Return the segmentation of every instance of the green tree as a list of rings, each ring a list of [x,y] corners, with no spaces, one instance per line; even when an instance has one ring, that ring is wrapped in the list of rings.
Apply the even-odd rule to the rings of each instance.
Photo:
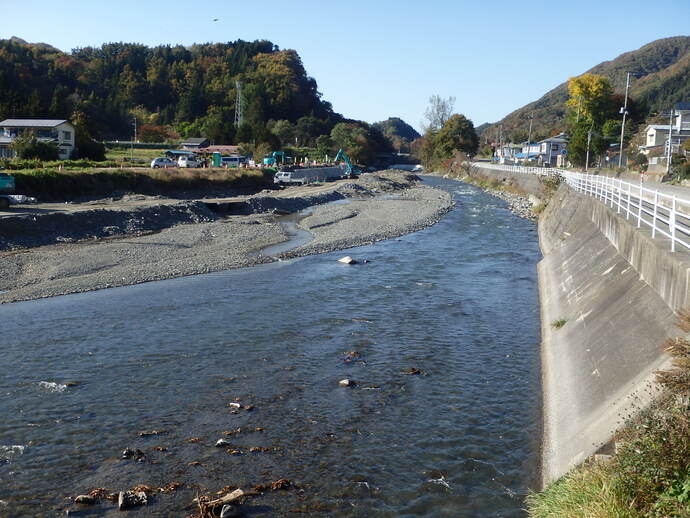
[[[18,158],[24,159],[55,160],[59,160],[59,152],[58,147],[55,143],[40,141],[33,132],[27,132],[18,137],[12,142],[11,146],[14,150]]]
[[[271,132],[278,137],[282,146],[294,144],[294,140],[296,131],[295,127],[290,121],[282,119],[275,122],[270,129]]]
[[[479,146],[479,139],[477,135],[472,122],[463,115],[459,114],[455,114],[450,117],[439,131],[434,140],[435,156],[440,159],[451,158],[456,151],[461,151],[471,155],[475,155]]]
[[[324,156],[328,155],[332,155],[335,150],[335,144],[332,138],[328,135],[320,135],[316,140],[316,146],[318,151],[320,155]]]
[[[96,141],[93,137],[85,114],[80,111],[74,112],[71,119],[75,129],[75,158],[82,158],[97,161],[101,161],[105,160],[105,147],[102,142]]]

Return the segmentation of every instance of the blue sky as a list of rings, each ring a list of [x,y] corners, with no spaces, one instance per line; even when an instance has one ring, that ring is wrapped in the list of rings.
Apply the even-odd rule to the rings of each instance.
[[[371,122],[398,115],[418,129],[431,94],[456,97],[455,110],[471,118],[476,125],[496,121],[513,110],[536,99],[570,77],[659,38],[690,34],[690,0],[649,1],[617,0],[547,2],[431,0],[424,2],[381,0],[336,2],[304,0],[271,1],[206,0],[202,2],[149,0],[108,2],[56,0],[1,0],[0,38],[17,36],[31,42],[46,42],[63,50],[115,41],[135,42],[149,45],[267,39],[281,47],[297,49],[309,74],[315,78],[324,97],[342,115]]]

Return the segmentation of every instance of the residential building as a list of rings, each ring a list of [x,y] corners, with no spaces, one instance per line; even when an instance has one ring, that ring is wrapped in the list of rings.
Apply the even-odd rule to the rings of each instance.
[[[495,153],[495,157],[499,163],[504,164],[512,164],[516,162],[516,155],[518,155],[522,147],[517,144],[507,143],[497,147]]]
[[[690,136],[690,102],[685,102],[676,104],[674,111],[673,124],[660,124],[648,125],[645,129],[645,144],[639,147],[641,153],[648,155],[651,153],[666,155],[668,153],[669,137],[669,128],[671,128],[671,150],[673,154],[678,153],[682,145]]]
[[[180,147],[183,150],[188,151],[197,152],[209,146],[209,140],[206,138],[188,138],[181,142]]]
[[[15,154],[11,144],[17,137],[28,132],[35,134],[38,139],[45,142],[51,142],[57,144],[60,159],[65,160],[71,157],[75,147],[75,127],[67,120],[39,119],[7,119],[0,122],[0,157],[5,158],[13,158]]]
[[[545,165],[551,167],[556,167],[559,163],[559,155],[566,156],[567,154],[567,149],[568,139],[566,134],[562,133],[555,136],[543,140],[538,143],[539,147],[537,160],[540,165]]]
[[[539,143],[527,142],[521,143],[521,152],[515,155],[518,161],[523,163],[527,161],[536,160],[539,155],[540,146]]]

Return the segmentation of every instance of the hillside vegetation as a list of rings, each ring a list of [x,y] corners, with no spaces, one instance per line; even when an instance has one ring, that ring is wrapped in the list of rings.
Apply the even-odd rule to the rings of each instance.
[[[627,71],[636,75],[631,82],[629,95],[634,99],[641,109],[643,118],[670,108],[673,103],[690,100],[690,36],[680,36],[657,40],[634,51],[625,53],[613,60],[601,63],[586,72],[605,76],[610,79],[616,92],[624,94]],[[566,115],[565,102],[569,95],[566,81],[537,100],[511,113],[496,123],[479,126],[477,129],[486,135],[492,135],[498,124],[503,124],[503,134],[509,137],[513,133],[526,131],[530,113],[534,112],[533,128],[536,134],[549,135],[565,128]]]

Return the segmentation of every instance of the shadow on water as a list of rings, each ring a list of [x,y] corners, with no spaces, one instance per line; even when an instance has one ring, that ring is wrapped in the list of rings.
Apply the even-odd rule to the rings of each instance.
[[[282,516],[297,510],[307,515],[362,516],[523,516],[523,497],[537,470],[540,426],[539,313],[535,266],[540,257],[534,225],[510,214],[502,202],[473,188],[450,180],[432,179],[427,181],[454,193],[458,205],[434,227],[400,238],[349,250],[346,254],[371,261],[352,267],[337,262],[343,251],[251,268],[1,306],[5,344],[0,379],[0,516],[64,515],[64,509],[75,507],[64,499],[97,487],[120,490],[144,483],[155,487],[178,481],[184,485],[173,494],[156,493],[144,514],[184,516],[195,512],[191,502],[198,490],[216,492],[229,485],[248,488],[285,478],[292,480],[292,490],[266,492],[247,507],[249,516]],[[106,502],[79,513],[89,516],[119,516],[113,504]],[[120,458],[125,447],[142,450],[142,461]],[[345,377],[356,381],[355,387],[338,386]],[[230,441],[227,447],[214,447],[220,437]]]

